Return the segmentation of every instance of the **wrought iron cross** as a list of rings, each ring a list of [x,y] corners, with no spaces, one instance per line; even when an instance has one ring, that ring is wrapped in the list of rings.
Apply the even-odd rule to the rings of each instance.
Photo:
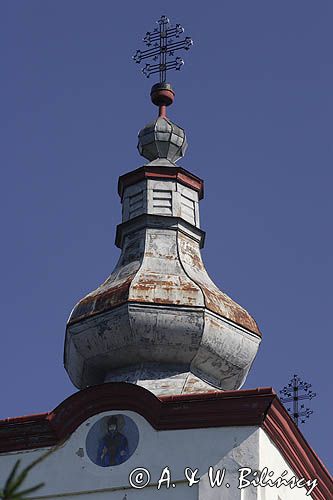
[[[152,64],[146,63],[142,71],[148,79],[152,74],[159,73],[160,79],[160,83],[165,83],[167,71],[174,69],[179,70],[184,63],[183,59],[178,56],[173,58],[175,52],[182,49],[189,50],[193,42],[190,37],[186,37],[182,40],[178,40],[184,29],[180,24],[176,24],[176,26],[172,27],[168,18],[163,15],[156,23],[160,26],[151,32],[147,32],[143,40],[149,48],[143,51],[137,50],[133,57],[134,61],[139,64],[142,60],[153,58],[153,61],[159,61]],[[174,59],[169,60],[170,57]]]
[[[314,411],[304,407],[304,403],[299,406],[299,400],[310,400],[315,397],[316,397],[316,393],[309,389],[313,386],[312,385],[302,381],[297,375],[294,375],[289,384],[279,391],[279,393],[287,397],[281,397],[280,399],[282,403],[293,403],[292,408],[287,408],[288,413],[289,412],[297,426],[299,425],[299,419],[301,419],[301,423],[305,423],[305,419],[310,417],[311,413],[312,415]],[[301,391],[305,392],[302,394],[298,393]]]

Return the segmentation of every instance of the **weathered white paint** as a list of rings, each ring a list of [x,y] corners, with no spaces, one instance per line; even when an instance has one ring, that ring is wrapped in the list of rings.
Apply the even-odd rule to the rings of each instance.
[[[196,227],[200,228],[199,219],[199,205],[198,192],[195,190],[183,185],[179,182],[171,180],[162,180],[146,179],[125,188],[122,201],[122,222],[125,222],[135,217],[144,213],[158,215],[180,217]]]
[[[123,209],[122,222],[117,228],[116,243],[122,250],[120,258],[113,272],[100,287],[83,298],[73,310],[68,323],[65,344],[65,367],[74,385],[80,389],[106,381],[119,380],[130,381],[145,387],[157,394],[175,394],[185,392],[206,390],[206,385],[223,390],[238,389],[242,386],[258,350],[261,337],[257,325],[250,315],[217,287],[209,277],[202,261],[200,251],[204,241],[204,232],[199,228],[199,190],[167,177],[149,177],[127,186],[121,191]],[[164,171],[168,160],[164,160]]]
[[[122,412],[136,421],[140,434],[138,447],[128,461],[118,466],[102,468],[91,462],[85,451],[85,440],[91,426],[102,416],[120,412],[118,410],[93,416],[81,425],[63,445],[31,471],[25,486],[29,487],[39,482],[46,482],[45,486],[33,498],[66,498],[130,500],[142,499],[153,500],[173,498],[184,500],[196,499],[205,500],[255,500],[299,500],[308,498],[305,488],[260,488],[250,487],[242,490],[238,489],[239,468],[250,467],[255,471],[267,467],[279,476],[286,469],[289,476],[294,475],[279,452],[261,429],[253,426],[165,431],[155,431],[144,418],[134,412],[126,411]],[[46,450],[36,450],[27,452],[4,454],[0,455],[0,485],[4,482],[17,458],[21,459],[23,465],[27,465]],[[132,488],[129,484],[128,478],[131,471],[138,467],[144,467],[150,471],[151,479],[150,486],[141,490]],[[209,466],[226,470],[224,483],[219,487],[212,488],[209,483],[208,472]],[[157,483],[165,466],[170,467],[172,483],[177,485],[168,489],[163,484],[161,489],[157,491]],[[199,484],[189,487],[184,474],[185,467],[198,468]],[[225,486],[226,482],[230,483],[230,489]]]
[[[164,364],[163,371],[158,363],[142,363],[129,367],[121,368],[117,370],[113,370],[108,373],[105,378],[105,382],[125,382],[135,384],[145,388],[156,395],[161,396],[166,395],[170,395],[171,387],[173,393],[184,394],[189,394],[197,392],[212,392],[212,386],[204,382],[201,378],[197,377],[188,371],[185,371],[183,366],[170,363],[170,365]]]
[[[248,314],[215,286],[208,275],[201,260],[199,243],[176,226],[161,227],[161,221],[166,222],[166,217],[158,217],[156,227],[144,227],[136,231],[132,230],[124,236],[122,254],[115,270],[102,286],[90,295],[92,300],[98,300],[98,296],[111,288],[116,290],[130,279],[127,303],[68,326],[65,348],[65,365],[75,386],[81,388],[107,380],[112,381],[112,372],[119,381],[120,367],[133,372],[133,367],[143,363],[160,365],[159,376],[153,381],[152,375],[148,378],[149,384],[137,382],[157,394],[166,394],[166,384],[160,388],[158,381],[169,378],[170,365],[177,366],[179,374],[191,373],[213,387],[226,390],[241,388],[257,352],[260,338],[235,322],[225,319],[235,311],[241,314]],[[169,393],[187,392],[186,387],[169,381]],[[201,391],[202,387],[193,384],[192,389]],[[165,200],[169,202],[171,198],[161,198],[159,202]],[[123,372],[123,380],[127,380],[127,373]]]

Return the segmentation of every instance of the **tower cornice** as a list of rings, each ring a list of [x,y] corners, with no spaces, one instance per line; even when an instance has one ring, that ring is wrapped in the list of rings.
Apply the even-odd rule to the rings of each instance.
[[[118,186],[118,193],[122,200],[125,188],[146,179],[165,180],[171,180],[176,181],[183,185],[192,189],[198,193],[199,200],[203,199],[204,195],[204,181],[200,178],[190,172],[179,166],[146,165],[123,175],[119,177]]]

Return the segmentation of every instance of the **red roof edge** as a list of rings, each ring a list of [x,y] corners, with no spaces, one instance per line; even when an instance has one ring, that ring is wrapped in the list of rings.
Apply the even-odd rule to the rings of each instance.
[[[156,430],[164,430],[233,426],[260,426],[270,438],[289,464],[292,470],[300,477],[318,480],[318,485],[311,494],[315,500],[327,500],[333,490],[333,480],[326,468],[304,438],[279,400],[272,388],[268,387],[249,390],[227,391],[216,391],[173,396],[165,396],[158,398],[142,387],[125,383],[109,383],[88,388],[73,394],[52,411],[48,413],[9,418],[0,421],[0,452],[5,453],[13,451],[33,449],[53,446],[66,440],[78,426],[90,417],[101,412],[122,409],[136,412],[143,416]]]
[[[326,467],[308,443],[285,409],[277,396],[271,406],[263,423],[262,427],[289,464],[298,477],[303,477],[311,480],[318,479],[318,486],[311,492],[311,497],[317,500],[327,500],[332,497],[333,487],[333,479]]]

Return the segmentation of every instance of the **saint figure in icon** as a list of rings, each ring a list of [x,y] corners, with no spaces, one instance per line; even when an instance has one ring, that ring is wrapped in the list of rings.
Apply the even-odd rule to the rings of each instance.
[[[121,464],[129,458],[129,453],[128,440],[120,431],[123,425],[120,416],[111,416],[107,422],[107,432],[101,439],[98,447],[97,464],[104,467]]]

